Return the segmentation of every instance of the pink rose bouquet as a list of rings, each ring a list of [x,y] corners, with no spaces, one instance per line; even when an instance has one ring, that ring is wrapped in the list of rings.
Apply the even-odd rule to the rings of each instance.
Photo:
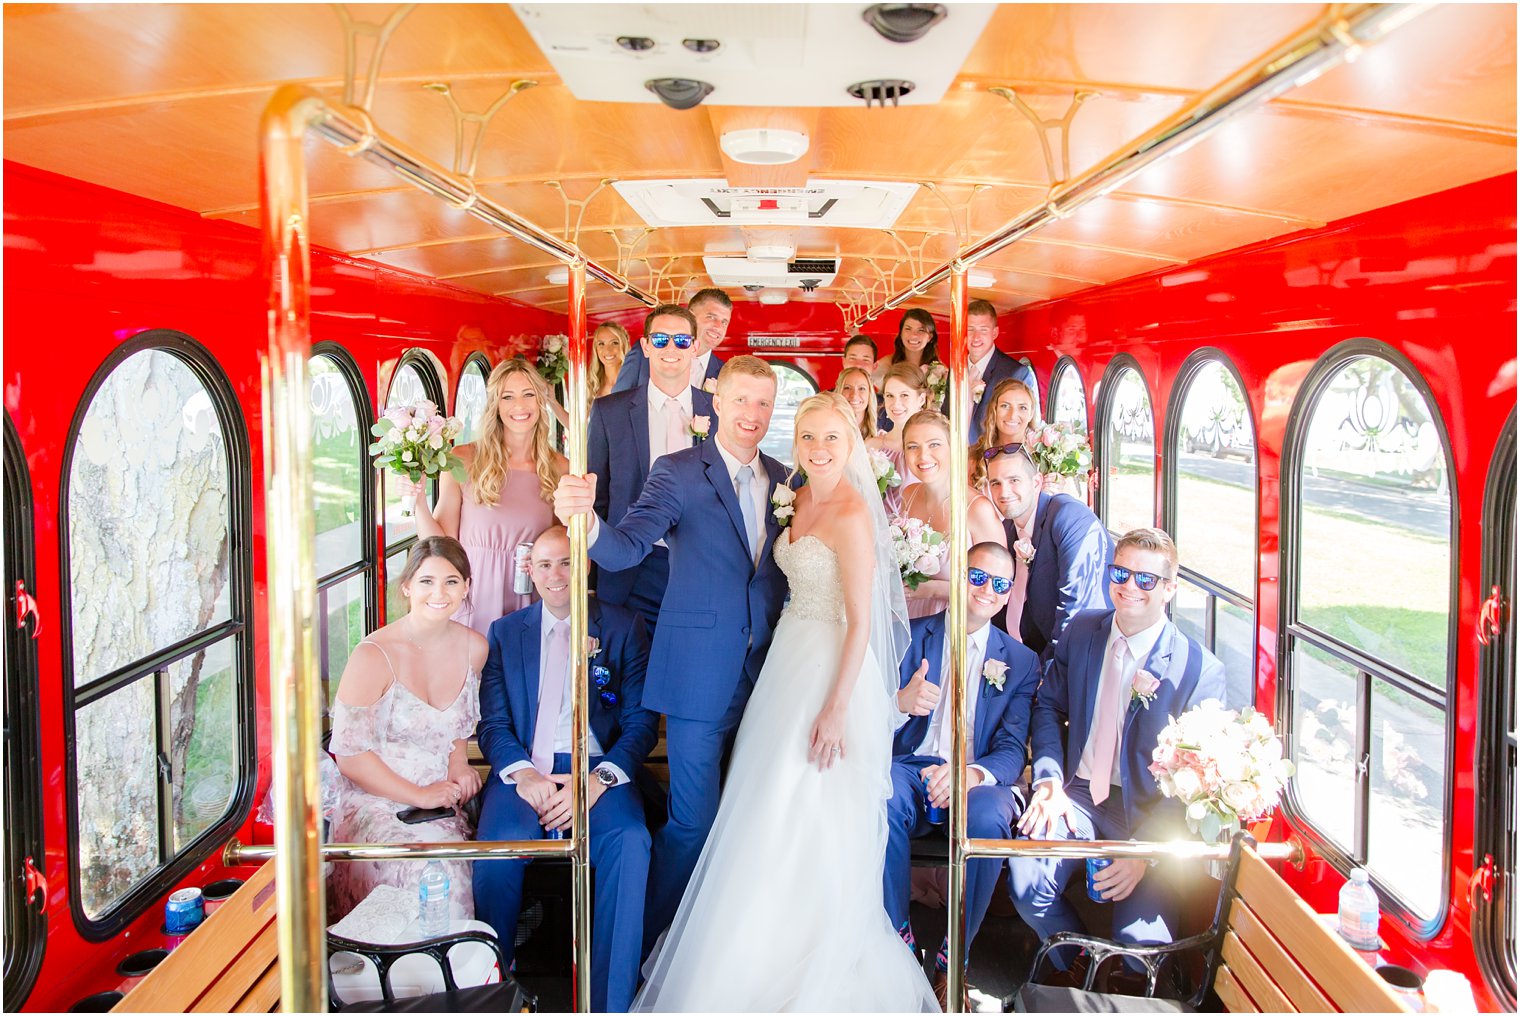
[[[1232,836],[1245,824],[1263,819],[1275,808],[1295,767],[1283,757],[1283,745],[1264,716],[1253,709],[1228,710],[1215,700],[1208,700],[1178,717],[1172,717],[1160,735],[1149,769],[1164,796],[1177,799],[1185,806],[1187,825],[1207,843],[1217,843]]]
[[[535,361],[535,367],[540,376],[552,386],[560,383],[567,376],[569,365],[567,352],[568,338],[562,335],[549,335],[542,338]]]
[[[462,484],[468,479],[462,459],[453,454],[455,442],[464,429],[458,418],[439,415],[435,404],[425,398],[410,406],[391,407],[370,429],[376,440],[369,447],[377,469],[387,469],[414,482],[448,471]],[[409,494],[402,497],[402,515],[411,516],[415,508],[415,497]]]
[[[1047,423],[1039,421],[1031,425],[1026,436],[1025,446],[1039,471],[1044,474],[1056,474],[1063,477],[1076,476],[1089,470],[1092,464],[1092,453],[1088,437],[1071,422]]]
[[[919,519],[908,517],[898,517],[891,520],[889,528],[893,551],[904,583],[910,590],[916,590],[921,583],[938,575],[949,549],[944,536]]]

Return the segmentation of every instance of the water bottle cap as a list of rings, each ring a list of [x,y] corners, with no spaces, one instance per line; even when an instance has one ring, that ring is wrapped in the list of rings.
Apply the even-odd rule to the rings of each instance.
[[[1364,868],[1359,867],[1351,870],[1349,876],[1351,882],[1359,884],[1367,884],[1370,879],[1368,871]]]

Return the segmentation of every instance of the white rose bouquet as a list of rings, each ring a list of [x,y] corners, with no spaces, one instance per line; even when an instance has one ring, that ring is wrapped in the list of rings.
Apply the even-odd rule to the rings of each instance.
[[[448,471],[462,484],[468,479],[463,461],[453,453],[455,442],[464,429],[458,418],[439,415],[435,404],[428,400],[421,400],[412,406],[391,407],[370,429],[376,439],[369,447],[377,469],[387,469],[414,482]],[[403,515],[410,517],[415,510],[415,497],[407,493],[402,500]]]
[[[944,363],[936,361],[929,364],[925,369],[925,381],[930,391],[930,397],[927,403],[927,408],[938,409],[944,402],[949,379],[949,371]]]
[[[1283,757],[1283,745],[1264,716],[1253,709],[1227,710],[1217,700],[1208,700],[1178,717],[1172,718],[1159,737],[1149,769],[1164,796],[1177,799],[1185,806],[1187,825],[1207,843],[1230,839],[1245,824],[1265,818],[1275,808],[1295,767]]]
[[[561,383],[568,373],[567,337],[562,335],[548,335],[541,339],[538,353],[535,362],[536,371],[552,386]]]
[[[904,583],[910,590],[916,590],[921,583],[937,576],[942,566],[949,548],[944,536],[919,519],[908,517],[898,517],[891,520],[889,528],[893,551]]]
[[[901,486],[902,481],[891,458],[885,451],[878,449],[872,449],[868,454],[870,464],[881,496],[885,496],[888,490]]]

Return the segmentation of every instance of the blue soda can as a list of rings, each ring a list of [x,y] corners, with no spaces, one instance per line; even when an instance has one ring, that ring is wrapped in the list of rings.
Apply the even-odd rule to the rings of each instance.
[[[1090,857],[1086,859],[1086,885],[1089,898],[1097,902],[1107,902],[1103,897],[1100,890],[1094,885],[1094,878],[1097,873],[1112,864],[1112,859],[1108,858]]]
[[[165,908],[165,933],[170,936],[183,936],[188,934],[201,924],[204,918],[204,906],[202,890],[194,886],[176,891],[169,896]]]
[[[565,837],[565,831],[559,828],[551,829],[545,828],[545,838],[552,840],[563,840]]]
[[[940,807],[935,807],[932,803],[927,806],[927,820],[930,824],[937,825],[941,825],[945,823],[947,819],[947,809]],[[927,790],[929,779],[927,775],[921,773],[921,778]]]

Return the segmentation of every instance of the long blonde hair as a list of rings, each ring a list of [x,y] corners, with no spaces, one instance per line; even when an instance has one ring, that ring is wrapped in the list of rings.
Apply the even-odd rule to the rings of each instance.
[[[1026,435],[1002,435],[997,420],[997,405],[1005,393],[1016,389],[1023,391],[1030,401],[1031,411],[1034,404],[1034,396],[1025,382],[1011,377],[998,382],[983,402],[983,421],[980,435],[970,450],[970,466],[973,486],[980,487],[986,479],[985,462],[985,453],[993,447],[1011,443],[1023,444]]]
[[[540,483],[540,498],[549,503],[560,478],[560,471],[555,453],[550,444],[549,402],[550,391],[546,382],[526,360],[519,356],[502,362],[492,372],[487,381],[487,404],[480,420],[474,455],[468,469],[475,503],[485,506],[495,506],[499,501],[501,488],[509,469],[504,426],[501,421],[499,406],[502,389],[509,377],[520,374],[528,378],[539,402],[539,418],[535,423],[532,441],[532,456]]]
[[[859,367],[847,367],[841,371],[836,382],[834,392],[842,394],[842,388],[845,378],[852,374],[860,375],[864,380],[867,390],[867,404],[858,423],[862,438],[869,439],[875,436],[878,411],[876,397],[869,370]]]
[[[591,335],[591,362],[589,372],[589,388],[593,398],[601,391],[605,380],[604,368],[601,360],[595,349],[595,337],[601,330],[608,330],[620,338],[622,354],[625,359],[630,350],[630,340],[627,330],[621,325],[615,322],[606,322],[596,326]]]
[[[854,420],[855,412],[843,396],[835,392],[826,391],[817,393],[804,400],[798,407],[794,419],[798,423],[809,413],[820,410],[831,410],[837,413],[847,425],[847,432],[852,435],[850,448],[845,457],[847,462],[860,440]],[[793,462],[800,464],[801,458],[798,443],[800,430],[794,430],[792,456]],[[794,476],[801,465],[794,465],[792,472]]]

